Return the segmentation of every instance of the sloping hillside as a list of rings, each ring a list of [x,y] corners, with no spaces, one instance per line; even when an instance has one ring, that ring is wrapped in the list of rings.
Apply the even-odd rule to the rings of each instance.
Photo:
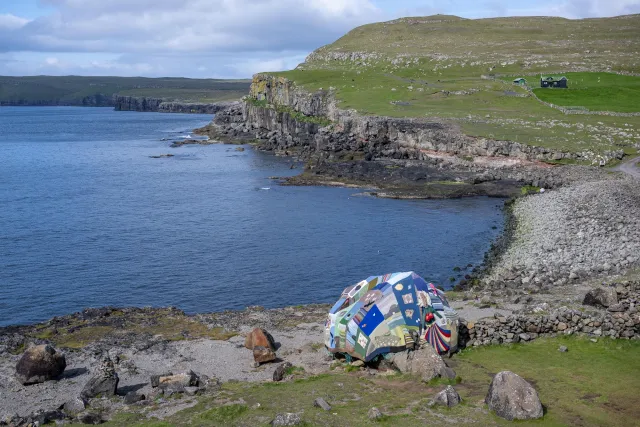
[[[425,118],[453,123],[468,135],[511,141],[563,150],[603,152],[621,150],[630,155],[640,146],[640,103],[633,103],[633,95],[621,100],[610,93],[629,94],[640,86],[640,52],[640,15],[595,19],[574,20],[544,17],[521,17],[469,20],[453,16],[438,15],[427,17],[404,18],[394,21],[366,25],[355,29],[334,43],[316,50],[296,70],[274,74],[287,78],[308,91],[331,90],[340,108],[366,115]],[[563,74],[580,71],[580,82],[569,74],[569,89],[538,89],[540,74]],[[528,86],[515,85],[510,81],[521,76],[527,78]],[[566,92],[561,96],[547,96],[542,90]],[[590,72],[599,72],[597,79],[587,77]],[[630,76],[621,80],[615,72]],[[585,92],[585,79],[592,82]]]

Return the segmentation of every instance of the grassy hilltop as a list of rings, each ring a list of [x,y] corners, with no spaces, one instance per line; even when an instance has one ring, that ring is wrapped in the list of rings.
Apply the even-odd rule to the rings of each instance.
[[[640,15],[578,20],[542,17],[520,17],[470,20],[448,15],[407,18],[357,27],[334,43],[318,49],[294,70],[275,74],[287,77],[309,91],[333,88],[342,108],[355,110],[361,114],[381,115],[397,117],[426,117],[455,123],[468,135],[508,140],[575,151],[591,150],[597,152],[623,149],[631,155],[640,145],[640,117],[632,114],[640,112]],[[569,80],[569,89],[539,89],[539,79],[541,75],[565,75]],[[568,114],[541,101],[576,110],[581,114]],[[526,77],[529,87],[516,86],[511,81],[516,77]],[[602,111],[617,113],[623,116],[603,115]]]
[[[161,98],[174,101],[191,102],[213,102],[239,99],[248,92],[250,82],[245,80],[188,79],[184,78],[98,77],[65,76],[57,77],[48,76],[14,77],[0,76],[0,105],[94,105],[110,105],[111,97],[115,94],[130,96]]]

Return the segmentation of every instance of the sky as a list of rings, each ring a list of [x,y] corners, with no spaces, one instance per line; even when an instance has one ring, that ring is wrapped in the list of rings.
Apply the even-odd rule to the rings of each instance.
[[[421,16],[441,13],[473,18],[502,16],[551,15],[574,19],[640,13],[640,0],[530,0],[523,2],[500,0],[0,0],[0,75],[103,75],[160,77],[173,76],[200,78],[246,78],[259,71],[274,71],[294,68],[314,49],[334,41],[353,28],[366,23],[389,20],[404,16]]]

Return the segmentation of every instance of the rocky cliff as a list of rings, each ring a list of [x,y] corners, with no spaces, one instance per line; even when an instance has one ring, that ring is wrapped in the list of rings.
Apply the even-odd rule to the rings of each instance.
[[[473,137],[464,134],[453,124],[425,119],[412,119],[357,115],[353,112],[339,109],[332,90],[322,90],[312,93],[307,92],[285,78],[266,74],[257,74],[253,79],[249,97],[245,97],[241,121],[237,111],[229,113],[235,116],[231,124],[229,118],[219,117],[218,123],[227,127],[227,131],[251,132],[265,142],[266,147],[275,150],[284,150],[296,147],[304,152],[324,153],[328,158],[333,153],[345,151],[361,152],[370,158],[382,158],[423,160],[439,153],[461,157],[474,157],[478,156],[506,158],[531,161],[571,159],[580,160],[591,160],[588,153],[571,153],[512,142]],[[611,153],[611,157],[618,157],[623,153]]]
[[[117,111],[159,112],[176,113],[213,114],[225,109],[232,105],[232,102],[204,103],[186,103],[166,100],[161,98],[140,97],[128,96],[122,96],[117,94],[113,96],[112,103]]]

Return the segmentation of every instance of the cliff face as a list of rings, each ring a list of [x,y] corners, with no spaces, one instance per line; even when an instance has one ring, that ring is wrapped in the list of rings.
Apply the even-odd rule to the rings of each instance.
[[[80,106],[103,107],[108,107],[113,106],[113,101],[112,97],[101,93],[96,93],[96,94],[83,97],[75,100],[55,99],[46,99],[36,100],[20,99],[6,100],[0,101],[0,106]]]
[[[230,102],[223,102],[207,104],[203,103],[185,103],[168,101],[158,98],[123,96],[117,94],[113,96],[112,103],[117,111],[159,112],[176,113],[213,114],[229,107],[232,103]]]
[[[258,138],[264,140],[268,149],[281,150],[296,146],[310,152],[360,151],[369,156],[399,159],[415,159],[422,160],[438,152],[462,157],[473,156],[505,157],[528,160],[584,159],[582,154],[564,152],[512,142],[465,136],[455,125],[420,119],[408,119],[370,116],[361,116],[339,109],[331,91],[324,90],[313,93],[307,93],[285,78],[264,74],[257,74],[253,80],[249,96],[244,103],[242,124],[236,119],[235,127],[245,125],[243,131],[254,131]],[[218,122],[223,123],[227,119],[220,117]]]

